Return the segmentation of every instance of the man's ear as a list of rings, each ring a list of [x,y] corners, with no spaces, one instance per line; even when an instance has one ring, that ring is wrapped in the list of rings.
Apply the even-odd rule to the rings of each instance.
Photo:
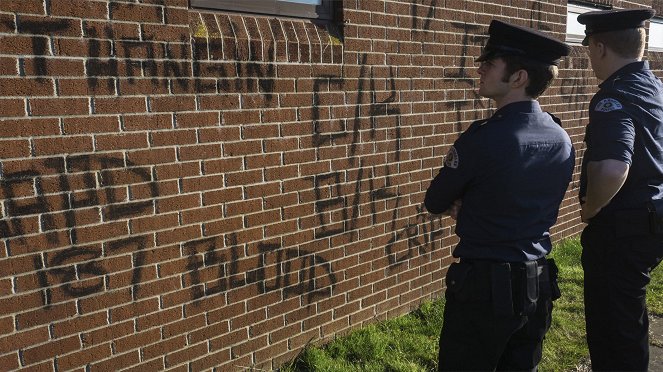
[[[607,48],[606,46],[603,42],[591,40],[589,41],[593,43],[597,53],[595,54],[600,58],[606,57],[605,56],[607,52]]]
[[[605,44],[601,42],[597,42],[597,44],[596,45],[599,53],[597,54],[601,57],[605,57],[607,53],[607,48]]]
[[[514,88],[518,88],[526,86],[527,82],[528,82],[529,76],[527,71],[523,69],[520,69],[512,74],[510,78],[510,82]]]

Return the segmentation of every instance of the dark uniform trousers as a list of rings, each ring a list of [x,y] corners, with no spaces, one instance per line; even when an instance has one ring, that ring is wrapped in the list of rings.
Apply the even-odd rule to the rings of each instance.
[[[550,326],[553,300],[560,296],[557,284],[557,269],[553,261],[544,258],[530,263],[498,263],[486,261],[463,260],[450,266],[446,279],[447,287],[443,326],[440,339],[439,371],[458,371],[462,370],[481,371],[503,370],[516,371],[535,371],[541,358],[543,338]]]
[[[603,224],[599,221],[593,221],[582,231],[581,242],[583,247],[582,262],[584,273],[584,292],[587,338],[593,370],[602,371],[647,371],[649,362],[648,317],[646,306],[646,287],[650,280],[650,273],[660,262],[663,256],[663,235],[650,232],[648,221],[635,215],[618,217],[615,223]]]

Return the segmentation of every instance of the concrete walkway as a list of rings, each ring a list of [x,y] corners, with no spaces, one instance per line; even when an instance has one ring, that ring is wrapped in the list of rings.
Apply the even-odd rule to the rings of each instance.
[[[657,372],[663,372],[663,318],[650,316],[649,334],[650,344],[650,358],[648,371]],[[588,356],[581,361],[572,372],[592,372],[591,363]]]
[[[663,371],[663,318],[656,317],[652,317],[650,320],[650,358],[649,371]]]

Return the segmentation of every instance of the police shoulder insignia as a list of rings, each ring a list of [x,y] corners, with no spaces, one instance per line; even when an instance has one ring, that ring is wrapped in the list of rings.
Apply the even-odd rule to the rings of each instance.
[[[622,109],[622,105],[618,100],[611,98],[606,98],[597,103],[594,110],[596,111],[603,112],[608,112],[617,110]]]
[[[455,169],[458,168],[459,164],[459,159],[457,151],[453,145],[448,152],[445,159],[444,165],[447,167]]]

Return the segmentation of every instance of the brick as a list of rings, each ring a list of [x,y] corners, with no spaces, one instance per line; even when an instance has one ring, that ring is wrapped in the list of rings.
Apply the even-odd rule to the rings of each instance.
[[[154,343],[148,346],[143,346],[142,351],[143,359],[148,360],[166,355],[182,349],[187,346],[187,338],[184,336],[180,336],[161,341],[161,342]]]
[[[161,129],[173,129],[173,117],[169,114],[151,114],[149,115],[126,115],[122,116],[123,128],[128,131],[150,130],[155,131]]]
[[[149,5],[143,5],[127,3],[121,3],[118,2],[109,4],[110,18],[113,20],[140,22],[162,23],[163,19],[163,8],[161,7]]]
[[[68,154],[90,152],[93,150],[93,140],[91,136],[78,136],[74,137],[62,137],[50,138],[36,139],[33,141],[34,145],[34,154],[38,156],[61,154]]]
[[[147,150],[133,151],[127,154],[127,158],[132,164],[139,165],[146,165],[166,163],[172,163],[176,161],[176,153],[174,149],[170,148],[165,148],[163,149],[153,149]]]
[[[115,237],[127,235],[128,234],[128,230],[126,222],[115,222],[113,223],[107,223],[99,226],[79,227],[75,229],[77,238],[79,243],[85,243],[95,241],[102,241],[105,239],[110,239]]]
[[[105,2],[82,0],[50,0],[50,14],[54,16],[60,16],[91,19],[108,19],[108,8]]]
[[[18,16],[17,29],[18,33],[23,34],[59,36],[78,37],[82,37],[82,23],[80,19],[62,18],[46,18],[38,16],[24,15]]]
[[[116,87],[113,79],[101,78],[80,79],[74,78],[61,78],[56,80],[58,94],[60,97],[75,96],[101,96],[116,95]]]
[[[235,140],[236,141],[241,139],[240,134],[240,126],[225,126],[221,128],[202,128],[198,130],[198,139],[200,143],[231,141]]]
[[[23,78],[0,78],[0,94],[3,96],[54,96],[54,86],[52,81],[47,79]]]
[[[108,307],[120,304],[130,304],[132,301],[132,292],[130,288],[125,288],[123,289],[105,291],[101,293],[97,293],[96,296],[84,298],[79,300],[79,306],[81,314],[86,314],[108,308]]]
[[[259,140],[247,140],[239,142],[232,143],[232,142],[223,144],[223,154],[228,157],[246,155],[250,154],[254,154],[262,152],[262,142]]]
[[[46,344],[30,348],[23,349],[22,357],[23,361],[28,365],[61,355],[80,349],[81,344],[78,336],[72,336],[67,338],[57,340],[46,343]]]
[[[72,370],[78,367],[83,367],[86,365],[101,359],[106,359],[112,355],[112,351],[109,343],[104,344],[89,348],[73,353],[61,356],[57,356],[57,362],[58,368],[65,370]]]
[[[110,315],[113,323],[120,322],[128,319],[140,317],[140,316],[156,312],[159,308],[158,299],[154,298],[137,301],[118,307],[110,308]]]
[[[203,343],[203,344],[194,345],[190,347],[171,353],[165,356],[165,363],[167,368],[171,368],[185,362],[199,358],[208,353],[207,345]]]
[[[205,357],[195,360],[190,363],[192,370],[201,370],[208,369],[219,366],[231,359],[230,351],[231,350],[227,349],[212,353],[208,353]]]
[[[84,76],[84,62],[81,60],[73,60],[61,58],[45,58],[47,59],[37,60],[32,59],[24,60],[23,67],[25,75],[30,76]]]
[[[130,133],[128,134],[117,134],[107,135],[103,134],[95,136],[95,141],[96,149],[104,151],[108,150],[148,148],[148,140],[147,133]]]
[[[158,358],[160,359],[155,359],[147,362],[135,365],[129,368],[125,369],[125,371],[137,372],[150,371],[164,370],[165,368],[164,362],[162,358]]]
[[[163,338],[170,338],[176,336],[189,334],[191,331],[204,327],[206,322],[204,313],[199,315],[185,318],[185,319],[172,323],[168,324],[163,327]]]
[[[0,14],[0,32],[10,33],[14,33],[16,30],[16,19],[14,15],[12,14]]]
[[[84,36],[90,38],[130,40],[140,40],[140,28],[139,24],[125,23],[116,23],[105,21],[100,21],[86,20],[83,23],[83,32]],[[96,57],[98,55],[92,55]]]
[[[52,325],[52,330],[54,338],[60,338],[92,329],[107,325],[107,319],[105,311],[100,313],[92,314],[85,316],[78,316]]]
[[[166,24],[175,25],[189,25],[189,11],[186,9],[179,9],[168,7],[166,7],[164,11],[164,16]]]
[[[60,135],[60,124],[58,119],[38,119],[27,119],[5,120],[0,124],[0,136],[5,137],[30,137]],[[0,100],[2,102],[6,100]]]
[[[219,126],[220,120],[219,113],[215,112],[197,112],[195,113],[179,113],[175,115],[177,127],[182,128],[202,127],[215,126]]]
[[[49,338],[47,326],[37,328],[17,333],[0,338],[0,351],[4,354],[20,349],[22,349],[30,346],[48,341]]]
[[[28,140],[0,140],[0,159],[18,158],[30,156],[30,145]]]
[[[187,129],[185,130],[174,130],[159,132],[154,132],[150,133],[150,141],[153,146],[161,146],[195,144],[196,142],[196,130]]]
[[[119,98],[94,98],[92,101],[95,114],[107,114],[130,113],[135,113],[146,112],[147,109],[146,98],[142,97],[121,97]]]
[[[0,358],[0,369],[5,370],[18,370],[19,368],[19,357],[17,352],[13,352],[15,353],[8,354],[1,357]]]
[[[195,110],[195,97],[171,96],[168,97],[154,97],[150,98],[149,102],[150,110],[153,112],[166,112],[187,111],[191,111]]]
[[[230,111],[222,112],[222,122],[224,125],[247,124],[256,124],[260,122],[260,112],[256,110],[250,111]]]
[[[168,81],[163,79],[159,80],[152,78],[138,78],[140,79],[132,78],[127,79],[122,77],[119,81],[119,85],[118,94],[125,96],[146,95],[152,95],[169,94],[169,86]]]
[[[88,114],[90,110],[90,104],[88,98],[82,98],[78,99],[74,98],[65,98],[67,99],[59,98],[47,99],[41,98],[34,98],[29,100],[31,115],[40,116],[54,116],[77,115],[81,115]]]
[[[9,1],[4,1],[0,2],[0,11],[8,12],[13,13],[38,14],[45,14],[45,11],[42,0],[24,0],[19,2]]]
[[[142,24],[141,26],[143,35],[145,40],[167,42],[181,42],[187,40],[190,34],[188,25],[184,26],[176,25],[164,25]]]
[[[138,363],[140,359],[139,352],[137,351],[132,351],[127,353],[118,355],[110,359],[107,359],[101,362],[95,363],[90,365],[89,368],[90,371],[102,371],[119,370],[134,365]]]
[[[120,122],[117,116],[104,116],[100,117],[70,118],[63,119],[64,134],[81,134],[104,133],[119,132],[120,128]]]
[[[161,338],[160,334],[160,330],[158,328],[136,333],[122,338],[113,340],[113,349],[115,353],[119,353],[140,348],[140,347],[158,342]]]

